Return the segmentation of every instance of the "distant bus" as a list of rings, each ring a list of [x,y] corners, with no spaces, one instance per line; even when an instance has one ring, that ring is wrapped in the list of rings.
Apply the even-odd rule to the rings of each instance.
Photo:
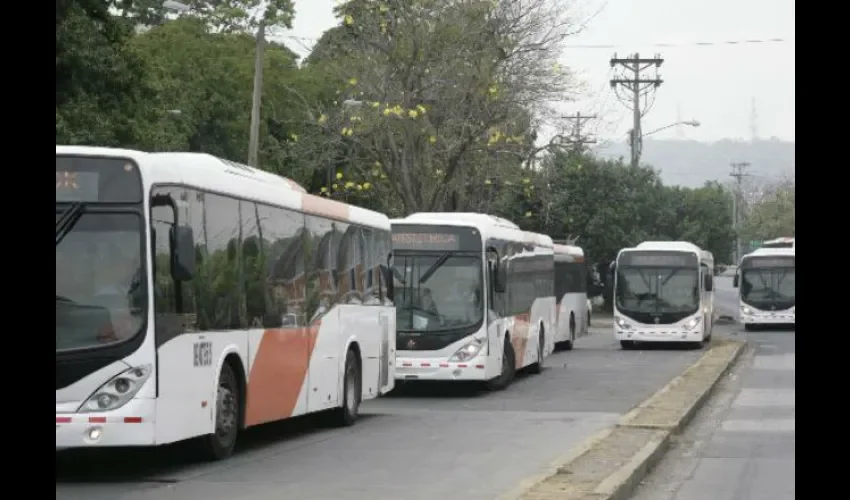
[[[733,279],[733,286],[739,289],[740,321],[748,331],[761,326],[784,324],[795,325],[795,248],[760,248],[742,257],[738,270]]]
[[[517,370],[527,367],[538,373],[544,360],[554,349],[555,314],[553,241],[548,236],[521,231],[514,223],[497,217],[474,213],[416,213],[405,218],[392,220],[393,268],[397,321],[396,380],[482,381],[491,389],[503,389],[511,383]]]
[[[576,339],[587,335],[590,320],[589,316],[587,294],[587,269],[583,251],[580,247],[567,245],[554,244],[555,270],[555,296],[558,301],[556,318],[555,337],[555,347],[571,350]]]
[[[309,195],[300,186],[284,178],[201,153],[152,153],[108,148],[56,146],[56,449],[155,445],[196,438],[205,457],[221,459],[231,455],[240,429],[322,410],[333,410],[340,425],[351,425],[357,418],[361,401],[389,392],[394,386],[395,312],[391,302],[393,282],[387,281],[391,239],[389,218],[382,214]]]
[[[624,349],[631,349],[641,342],[687,342],[697,349],[710,339],[713,326],[714,304],[713,277],[714,260],[712,254],[688,242],[674,241],[643,242],[636,247],[622,249],[618,254],[615,264],[614,303],[614,335]]]
[[[795,237],[781,237],[763,242],[760,248],[795,248]]]

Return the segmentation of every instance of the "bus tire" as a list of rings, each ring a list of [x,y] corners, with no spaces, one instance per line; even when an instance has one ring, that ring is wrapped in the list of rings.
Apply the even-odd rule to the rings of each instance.
[[[573,313],[571,313],[569,323],[569,339],[563,343],[563,350],[572,350],[574,345],[576,330],[576,324],[575,317]]]
[[[215,427],[214,432],[202,437],[199,441],[201,454],[204,459],[212,461],[225,459],[231,456],[235,447],[239,429],[242,401],[240,386],[233,368],[229,362],[225,361],[220,371],[215,410]]]
[[[622,349],[625,350],[633,350],[637,347],[635,341],[629,340],[621,340],[620,343]]]
[[[359,408],[362,401],[362,375],[360,367],[360,361],[355,350],[349,347],[346,357],[343,384],[343,398],[341,407],[335,410],[336,414],[335,422],[338,426],[344,427],[353,425],[357,419],[359,414]]]
[[[515,353],[507,335],[506,335],[503,348],[502,367],[500,375],[488,381],[486,384],[487,389],[494,391],[498,391],[506,389],[512,382],[515,376],[516,368]]]
[[[541,331],[538,337],[537,361],[529,367],[529,372],[533,374],[538,374],[542,373],[543,369],[544,352],[545,344],[545,332],[541,326]]]

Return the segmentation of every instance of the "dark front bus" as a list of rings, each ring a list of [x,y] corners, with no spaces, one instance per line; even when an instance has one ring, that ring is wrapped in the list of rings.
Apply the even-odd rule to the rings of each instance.
[[[63,155],[57,153],[56,162],[56,323],[57,391],[135,351],[141,343],[146,324],[148,302],[146,296],[143,201],[142,181],[138,167],[132,160],[122,158]]]
[[[394,262],[393,269],[397,318],[397,349],[424,351],[439,350],[479,330],[483,324],[484,316],[482,240],[479,230],[467,227],[407,224],[393,224],[392,235]]]
[[[743,259],[740,268],[740,283],[736,283],[740,289],[740,298],[743,303],[755,309],[766,311],[779,311],[788,309],[795,306],[795,256],[754,256]]]
[[[696,254],[688,252],[662,251],[628,251],[620,254],[616,267],[615,302],[618,312],[641,324],[673,324],[699,311],[701,296],[699,274],[699,262]]]

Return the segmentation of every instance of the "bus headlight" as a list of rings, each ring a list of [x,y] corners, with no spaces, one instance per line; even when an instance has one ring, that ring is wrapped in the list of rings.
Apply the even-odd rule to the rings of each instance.
[[[483,341],[476,339],[474,339],[468,343],[456,352],[449,360],[453,362],[463,362],[472,359],[478,355],[484,345]]]
[[[115,376],[93,393],[77,411],[81,413],[110,411],[119,408],[128,402],[141,388],[152,372],[151,364],[131,368]]]
[[[694,317],[687,321],[682,327],[686,330],[691,330],[701,323],[701,318],[699,317]]]
[[[746,306],[741,306],[740,310],[742,314],[747,315],[749,315],[753,313],[752,309]]]
[[[626,322],[622,317],[615,317],[615,323],[618,328],[625,330],[631,329],[631,325]]]

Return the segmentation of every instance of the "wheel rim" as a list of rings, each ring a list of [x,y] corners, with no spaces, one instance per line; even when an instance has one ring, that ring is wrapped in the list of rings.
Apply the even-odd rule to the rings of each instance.
[[[358,410],[357,397],[356,379],[354,375],[354,367],[348,367],[346,378],[347,379],[346,388],[346,406],[350,415],[355,416]]]
[[[216,435],[220,438],[226,438],[231,435],[236,426],[236,406],[234,392],[227,382],[221,382],[218,388],[217,395],[216,428]]]

